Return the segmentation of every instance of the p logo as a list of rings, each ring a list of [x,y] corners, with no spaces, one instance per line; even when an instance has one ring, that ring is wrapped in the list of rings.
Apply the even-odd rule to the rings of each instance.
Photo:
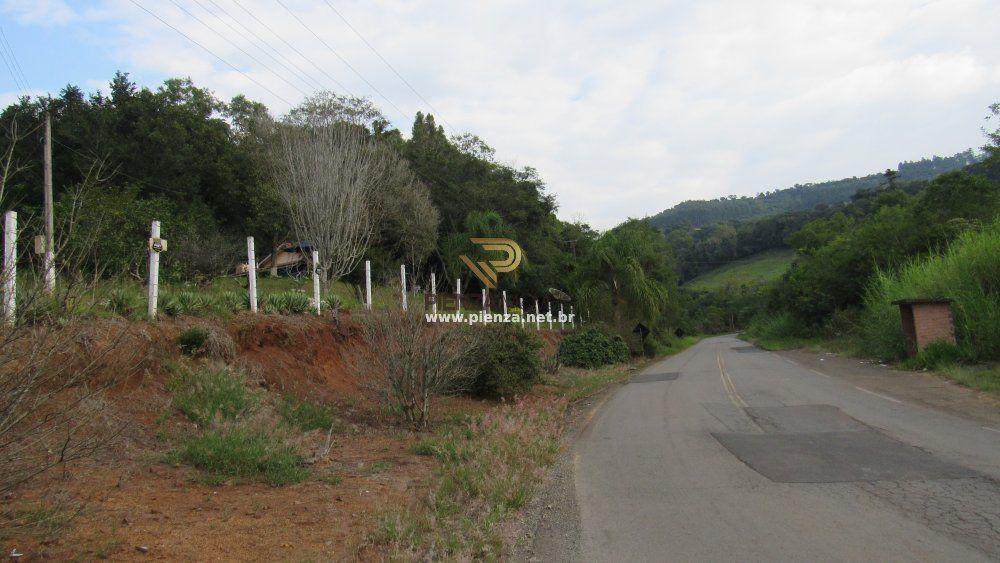
[[[465,255],[460,256],[461,260],[466,264],[477,278],[489,289],[496,289],[498,272],[509,272],[515,270],[519,265],[522,259],[522,249],[515,241],[503,238],[470,238],[471,242],[482,246],[483,250],[505,252],[506,258],[502,260],[495,260],[474,262]]]

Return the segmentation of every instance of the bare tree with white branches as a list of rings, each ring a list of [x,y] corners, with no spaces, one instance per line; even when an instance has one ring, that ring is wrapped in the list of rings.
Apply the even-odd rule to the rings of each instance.
[[[322,274],[325,279],[336,279],[352,271],[372,240],[375,220],[378,215],[376,193],[398,156],[388,147],[382,146],[364,127],[342,122],[319,126],[281,124],[277,126],[272,154],[271,169],[276,190],[290,211],[293,226],[300,240],[307,240],[319,252]]]

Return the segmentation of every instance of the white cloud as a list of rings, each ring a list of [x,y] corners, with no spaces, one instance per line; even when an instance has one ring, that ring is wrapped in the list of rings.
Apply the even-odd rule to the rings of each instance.
[[[731,193],[750,194],[791,184],[866,173],[933,152],[943,154],[982,144],[978,128],[986,106],[996,100],[1000,77],[1000,47],[994,38],[1000,5],[989,0],[909,1],[903,0],[797,1],[633,1],[616,5],[575,1],[494,3],[393,0],[369,2],[342,0],[333,3],[422,94],[457,132],[472,131],[496,147],[498,158],[537,168],[557,195],[564,218],[581,216],[606,228],[627,217],[651,214],[687,198],[709,198]],[[77,16],[102,29],[102,39],[115,65],[143,76],[186,75],[225,98],[243,91],[282,112],[302,94],[240,51],[246,50],[304,90],[309,87],[258,50],[258,39],[244,40],[199,6],[215,7],[205,0],[177,0],[212,27],[208,30],[169,2],[138,1],[278,95],[266,91],[124,0],[105,0]],[[406,134],[415,111],[428,109],[324,4],[310,0],[282,0],[403,111],[398,112],[272,0],[239,1],[309,59],[305,60],[228,0],[215,1],[324,86],[337,89],[329,78],[311,66],[310,59],[354,93],[371,97]],[[42,4],[59,13],[63,24],[71,25],[73,11],[61,2],[6,1],[4,9],[27,21],[37,18]]]
[[[71,22],[77,18],[76,12],[63,0],[4,0],[0,8],[3,12],[13,15],[16,20],[23,24],[31,24],[47,26],[64,25]]]

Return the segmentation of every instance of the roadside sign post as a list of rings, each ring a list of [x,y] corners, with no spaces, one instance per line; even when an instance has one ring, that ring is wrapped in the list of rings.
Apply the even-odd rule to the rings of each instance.
[[[4,217],[4,240],[3,269],[3,317],[5,324],[13,326],[16,321],[16,285],[17,267],[16,253],[17,213],[13,211],[7,211]]]
[[[257,266],[255,256],[254,237],[247,237],[248,275],[249,308],[251,313],[256,313],[258,309],[257,296],[256,271]]]

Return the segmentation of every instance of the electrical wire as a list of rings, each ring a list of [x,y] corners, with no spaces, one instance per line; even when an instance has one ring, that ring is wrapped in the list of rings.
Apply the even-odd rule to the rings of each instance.
[[[288,100],[268,87],[241,70],[227,60],[215,53],[180,30],[141,4],[136,0],[130,0],[130,2],[144,11],[192,43],[208,53],[223,63],[272,95],[290,106],[294,105]]]
[[[361,40],[417,97],[431,110],[439,117],[453,134],[455,134],[455,130],[439,111],[423,96],[419,93],[413,85],[405,78],[402,75],[346,18],[329,0],[323,0],[327,5],[347,26],[354,34],[358,36]]]
[[[408,115],[404,112],[390,99],[383,93],[342,56],[336,50],[311,28],[293,11],[281,0],[274,0],[280,5],[303,27],[308,31],[328,49],[356,75],[375,92],[398,112],[404,118],[404,122],[409,119]]]

